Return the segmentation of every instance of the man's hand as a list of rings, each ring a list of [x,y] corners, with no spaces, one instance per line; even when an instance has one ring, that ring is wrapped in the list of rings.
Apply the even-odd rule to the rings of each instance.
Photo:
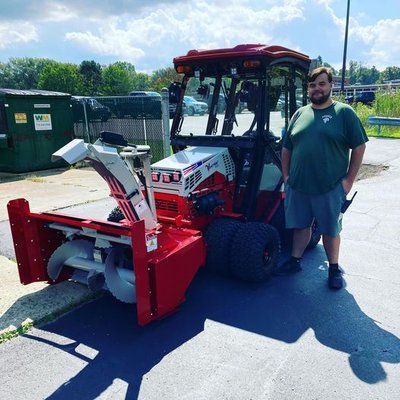
[[[285,184],[286,184],[289,177],[289,169],[291,156],[291,152],[287,149],[283,147],[282,149],[281,156],[282,176]]]
[[[347,178],[343,178],[342,182],[342,186],[344,191],[346,195],[351,191],[353,185],[353,181]]]
[[[343,188],[346,194],[348,194],[352,188],[354,182],[361,165],[366,145],[364,143],[352,150],[351,154],[349,167],[347,175],[343,178],[342,183]]]

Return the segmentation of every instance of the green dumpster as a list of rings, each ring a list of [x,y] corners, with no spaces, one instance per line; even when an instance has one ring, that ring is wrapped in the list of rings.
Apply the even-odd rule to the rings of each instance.
[[[64,162],[51,163],[51,154],[73,139],[73,130],[72,113],[70,103],[71,96],[65,93],[37,90],[26,90],[0,89],[0,172],[25,172],[66,166]]]

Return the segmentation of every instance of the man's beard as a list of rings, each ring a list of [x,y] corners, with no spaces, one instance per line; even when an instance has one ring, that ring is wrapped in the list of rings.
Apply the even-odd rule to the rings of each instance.
[[[315,96],[311,97],[310,98],[311,103],[318,105],[324,104],[330,97],[330,93],[323,95],[318,98],[314,97]]]

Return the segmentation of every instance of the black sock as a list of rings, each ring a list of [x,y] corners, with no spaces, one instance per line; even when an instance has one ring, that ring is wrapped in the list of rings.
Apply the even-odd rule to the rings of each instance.
[[[333,264],[329,263],[329,268],[334,269],[338,269],[339,267],[338,263]]]

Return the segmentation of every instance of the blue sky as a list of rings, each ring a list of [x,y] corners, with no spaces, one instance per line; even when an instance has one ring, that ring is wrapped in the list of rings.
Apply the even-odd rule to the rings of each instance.
[[[104,65],[119,61],[128,61],[134,64],[137,71],[150,72],[159,68],[171,67],[173,57],[185,54],[189,49],[229,47],[243,43],[257,43],[281,45],[295,49],[315,58],[319,55],[336,68],[341,69],[347,0],[221,0],[163,0],[62,0],[0,0],[0,62],[5,62],[12,57],[37,57],[78,64],[84,60],[94,60]],[[369,67],[376,66],[380,71],[389,66],[400,66],[400,0],[351,0],[347,59],[359,62]]]

